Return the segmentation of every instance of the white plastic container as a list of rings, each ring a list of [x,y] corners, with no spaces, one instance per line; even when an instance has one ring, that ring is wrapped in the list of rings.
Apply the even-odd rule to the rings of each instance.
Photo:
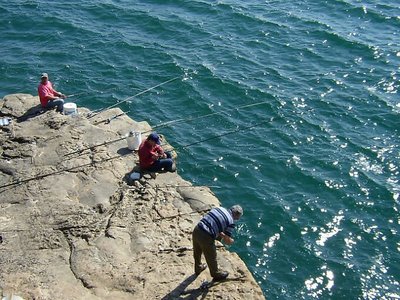
[[[75,103],[67,102],[69,103],[64,103],[63,110],[65,115],[76,115],[77,113],[77,105]]]
[[[142,141],[141,137],[141,133],[140,132],[130,131],[127,137],[127,142],[129,150],[133,151],[134,150],[138,150],[139,147]]]
[[[0,126],[6,126],[10,124],[11,120],[10,118],[0,118]]]

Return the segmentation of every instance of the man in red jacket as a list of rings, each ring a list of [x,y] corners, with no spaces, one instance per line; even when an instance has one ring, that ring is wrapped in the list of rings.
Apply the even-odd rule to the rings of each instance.
[[[149,135],[146,140],[143,141],[139,147],[138,153],[139,155],[139,162],[141,170],[152,172],[165,171],[173,172],[177,169],[173,160],[170,152],[165,152],[160,145],[160,139],[158,135],[154,132]]]
[[[41,81],[38,87],[38,92],[41,104],[43,108],[50,108],[57,107],[57,111],[63,112],[64,100],[66,97],[65,95],[57,91],[53,88],[52,84],[48,79],[48,74],[46,73],[42,73],[41,77]]]

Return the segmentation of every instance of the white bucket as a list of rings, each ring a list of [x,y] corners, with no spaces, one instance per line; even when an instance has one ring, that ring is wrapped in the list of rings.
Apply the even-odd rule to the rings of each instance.
[[[68,102],[70,103],[65,103],[63,107],[63,110],[65,115],[69,115],[73,114],[73,115],[77,114],[77,105],[74,103]]]
[[[127,142],[129,150],[138,150],[139,147],[142,141],[141,137],[141,133],[139,132],[131,131],[128,136],[127,138]]]

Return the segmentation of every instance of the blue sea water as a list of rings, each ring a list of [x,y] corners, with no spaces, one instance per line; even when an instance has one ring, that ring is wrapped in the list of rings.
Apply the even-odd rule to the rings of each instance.
[[[119,106],[137,121],[146,120],[153,126],[177,119],[220,112],[211,116],[174,124],[159,130],[179,152],[178,173],[195,184],[218,186],[212,189],[224,205],[241,204],[246,212],[238,227],[235,244],[231,247],[246,263],[268,299],[400,299],[400,196],[399,170],[400,156],[399,88],[400,52],[400,9],[398,1],[346,0],[313,1],[163,0],[134,1],[122,0],[87,1],[0,0],[0,97],[13,93],[29,93],[35,95],[40,73],[47,72],[57,89],[67,94],[85,93],[69,98],[80,106],[97,109],[123,102]],[[126,101],[130,97],[177,76],[180,78]]]

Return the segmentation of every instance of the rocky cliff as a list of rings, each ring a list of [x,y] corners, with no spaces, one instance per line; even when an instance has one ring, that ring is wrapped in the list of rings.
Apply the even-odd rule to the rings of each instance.
[[[117,109],[108,110],[92,118],[87,118],[88,109],[78,108],[79,115],[73,116],[60,114],[54,111],[41,111],[38,98],[27,94],[7,95],[0,103],[0,118],[10,118],[11,124],[0,126],[0,294],[5,299],[122,299],[264,299],[262,292],[245,265],[235,253],[227,251],[221,244],[217,247],[221,267],[229,271],[230,275],[226,281],[205,286],[204,281],[212,281],[208,269],[197,277],[193,273],[191,234],[193,228],[204,212],[220,204],[209,188],[194,186],[175,173],[159,174],[155,177],[147,174],[133,184],[127,181],[127,175],[135,168],[138,158],[136,153],[128,149],[124,136],[131,130],[143,132],[143,139],[152,128],[145,122],[135,122]]]

